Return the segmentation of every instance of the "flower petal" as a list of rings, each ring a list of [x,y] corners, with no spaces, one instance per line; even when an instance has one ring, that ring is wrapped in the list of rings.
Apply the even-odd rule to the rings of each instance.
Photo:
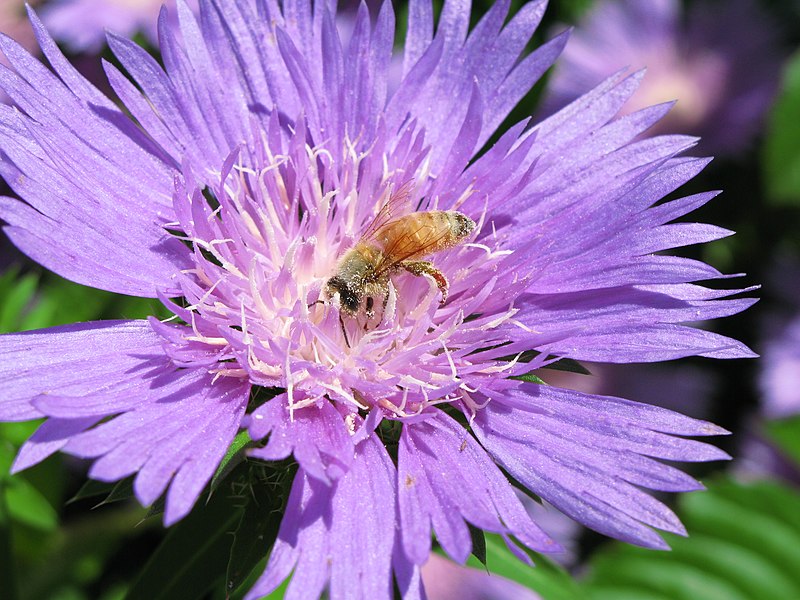
[[[574,519],[607,535],[648,547],[665,548],[666,544],[648,526],[680,534],[686,534],[677,517],[664,505],[642,492],[633,485],[661,489],[692,489],[692,479],[676,476],[672,469],[656,469],[654,473],[647,472],[655,463],[640,460],[639,453],[676,460],[711,460],[725,457],[724,453],[706,451],[707,445],[674,438],[674,448],[646,430],[675,430],[696,435],[709,433],[702,423],[664,410],[618,399],[607,402],[584,394],[542,386],[528,385],[496,397],[485,409],[479,412],[474,422],[475,432],[482,444],[518,481]],[[573,400],[580,409],[570,412],[568,400]],[[569,426],[562,420],[562,414],[569,419]],[[646,448],[640,445],[648,439]],[[555,425],[560,419],[563,426]]]
[[[174,292],[170,277],[187,264],[185,248],[161,227],[170,219],[171,170],[156,154],[152,142],[107,101],[99,101],[97,90],[63,65],[63,56],[57,53],[40,24],[36,24],[38,35],[59,71],[55,75],[10,39],[0,36],[0,47],[16,70],[0,69],[0,85],[25,112],[6,106],[0,107],[0,145],[7,156],[0,171],[11,187],[29,204],[4,199],[0,205],[0,217],[8,223],[7,233],[20,248],[46,267],[77,282],[117,292],[154,297],[157,290]]]
[[[351,468],[331,486],[308,476],[302,468],[298,470],[278,536],[265,571],[247,595],[248,600],[259,598],[273,591],[294,570],[286,593],[286,599],[315,598],[320,597],[328,578],[330,582],[329,595],[332,600],[356,597],[389,600],[392,596],[391,566],[395,536],[395,469],[382,443],[373,435],[359,446]]]
[[[287,406],[288,394],[279,395],[256,409],[250,416],[249,432],[252,439],[260,439],[269,435],[267,446],[251,450],[249,455],[266,460],[281,460],[293,454],[305,473],[328,484],[347,470],[353,459],[353,443],[340,415],[329,402],[323,401],[317,406],[292,410]]]
[[[171,395],[161,398],[156,395],[112,419],[71,438],[65,446],[63,451],[85,458],[97,458],[89,472],[92,478],[107,481],[114,481],[135,473],[134,490],[142,504],[151,505],[169,485],[164,521],[168,526],[187,514],[202,490],[211,478],[237,432],[249,397],[250,382],[224,377],[214,382],[214,374],[187,372],[182,383],[186,386],[177,394],[170,388]]]
[[[45,416],[47,412],[36,407],[34,398],[50,395],[78,397],[91,404],[96,396],[104,399],[117,388],[139,387],[142,376],[154,377],[172,370],[161,349],[161,339],[145,321],[109,321],[61,326],[48,329],[0,336],[0,378],[3,382],[3,395],[0,401],[0,417],[4,420],[27,420]],[[87,412],[70,413],[64,412],[57,415],[64,418],[87,416]],[[103,414],[103,409],[88,411],[88,415]]]
[[[488,455],[465,429],[454,420],[443,414],[423,422],[406,424],[398,451],[398,498],[403,538],[409,557],[423,565],[429,553],[430,525],[424,526],[420,521],[432,521],[439,541],[447,553],[458,562],[465,562],[471,549],[471,538],[464,524],[465,520],[486,531],[511,534],[535,551],[558,552],[560,547],[538,528],[529,517],[507,480]]]

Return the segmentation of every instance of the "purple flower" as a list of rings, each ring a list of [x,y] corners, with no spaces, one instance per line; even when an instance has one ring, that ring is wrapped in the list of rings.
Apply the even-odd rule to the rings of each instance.
[[[763,354],[764,358],[760,375],[760,384],[762,395],[762,411],[767,418],[781,418],[800,414],[800,316],[795,316],[791,321],[782,323],[782,327],[767,341]]]
[[[542,600],[539,595],[517,583],[500,576],[475,569],[458,565],[436,554],[432,554],[429,561],[422,567],[422,576],[428,600],[450,600],[456,598],[460,600],[506,600],[512,598],[518,600]]]
[[[76,52],[99,52],[106,42],[106,30],[120,35],[131,36],[141,31],[153,44],[158,41],[157,18],[161,7],[165,4],[174,10],[176,0],[54,0],[42,10],[43,21],[54,38]],[[196,9],[197,0],[187,0]]]
[[[22,0],[6,0],[0,3],[0,31],[15,38],[27,48],[31,51],[36,45],[32,30],[29,22],[25,15],[25,2]],[[34,0],[30,5],[35,5],[39,3]],[[6,64],[4,60],[2,64]]]
[[[660,406],[699,418],[704,418],[710,414],[712,395],[717,382],[713,373],[701,367],[682,363],[666,363],[630,365],[585,363],[584,366],[592,375],[564,371],[556,373],[548,378],[548,383],[592,394],[619,396]]]
[[[28,20],[25,15],[25,4],[23,0],[6,0],[0,2],[0,32],[5,33],[16,40],[29,51],[33,52],[38,49],[32,29]],[[8,60],[0,53],[0,65],[8,65]],[[8,98],[0,91],[0,102],[7,102]],[[33,1],[30,5],[35,5],[39,2]]]
[[[780,419],[800,414],[800,301],[800,261],[796,256],[789,254],[780,254],[773,262],[769,270],[767,282],[776,295],[777,302],[770,313],[765,316],[761,325],[761,344],[763,359],[759,363],[759,386],[761,394],[761,416],[767,419]]]
[[[680,0],[599,0],[577,28],[551,78],[546,106],[550,112],[569,103],[617,69],[646,67],[648,73],[637,95],[625,110],[634,111],[658,102],[677,100],[675,107],[651,132],[665,133],[686,132],[702,136],[701,148],[705,152],[729,155],[742,151],[758,132],[778,87],[782,55],[779,45],[780,31],[760,10],[754,0],[735,0],[723,3],[706,1],[693,3],[687,14],[683,16]]]
[[[429,559],[432,531],[447,555],[462,563],[472,550],[468,524],[502,535],[520,559],[529,560],[522,547],[549,553],[559,547],[532,521],[501,469],[566,514],[608,535],[649,547],[666,547],[652,528],[684,533],[676,515],[642,490],[685,491],[703,487],[691,477],[656,460],[703,461],[727,457],[719,449],[685,437],[725,433],[717,426],[644,404],[519,380],[561,358],[605,362],[652,362],[696,355],[719,359],[753,356],[740,342],[683,324],[733,314],[754,302],[691,283],[723,276],[709,265],[660,252],[730,234],[709,224],[669,223],[709,201],[711,192],[654,205],[701,170],[708,160],[677,157],[696,142],[680,135],[638,140],[670,107],[661,105],[616,118],[642,77],[616,75],[538,126],[517,123],[479,156],[491,134],[564,48],[563,34],[526,56],[525,48],[546,6],[532,1],[506,22],[508,2],[497,3],[469,32],[469,14],[459,2],[446,2],[435,30],[429,0],[411,2],[400,84],[387,84],[396,22],[389,2],[372,19],[362,5],[348,45],[343,47],[328,5],[287,2],[281,11],[270,2],[200,2],[200,22],[179,2],[180,36],[159,18],[164,69],[135,43],[111,34],[109,44],[132,81],[108,63],[106,74],[127,111],[120,110],[72,70],[34,15],[34,28],[53,73],[7,38],[0,43],[16,70],[0,72],[0,82],[20,108],[0,107],[3,176],[24,200],[0,199],[0,215],[13,242],[36,261],[74,281],[124,294],[161,298],[176,319],[90,323],[0,337],[0,419],[48,419],[21,450],[13,469],[24,468],[59,450],[94,460],[89,476],[109,482],[134,474],[135,495],[147,505],[166,492],[165,524],[173,523],[189,512],[240,428],[262,443],[250,456],[271,462],[291,456],[299,464],[276,544],[250,598],[266,594],[294,572],[286,598],[347,597],[389,598],[394,581],[410,598],[421,594],[419,567]],[[328,283],[388,199],[402,211],[456,210],[478,223],[465,240],[435,254],[416,274],[392,269],[391,282],[351,310],[349,296]],[[449,297],[441,304],[443,280],[449,281]]]

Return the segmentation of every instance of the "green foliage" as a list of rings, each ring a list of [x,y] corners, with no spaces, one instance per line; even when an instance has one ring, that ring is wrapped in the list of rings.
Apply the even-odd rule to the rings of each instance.
[[[74,496],[69,501],[70,503],[94,497],[105,496],[94,506],[97,507],[116,502],[133,498],[134,494],[133,489],[133,476],[120,481],[108,483],[89,479],[85,482]]]
[[[233,534],[233,540],[227,566],[225,589],[231,591],[246,589],[250,586],[245,584],[251,574],[261,575],[256,568],[263,561],[268,551],[272,546],[277,536],[282,516],[280,498],[270,494],[270,489],[263,485],[249,487],[250,495],[243,509],[242,516]]]
[[[145,512],[140,508],[129,504],[110,512],[102,511],[69,523],[63,523],[59,513],[63,504],[66,474],[60,459],[55,457],[12,477],[9,473],[14,455],[41,423],[37,422],[0,424],[0,583],[0,599],[37,600],[41,598],[87,600],[90,596],[108,600],[121,598],[125,585],[118,582],[110,586],[101,594],[88,594],[87,588],[99,579],[116,549],[128,539],[141,535],[148,527],[135,528]],[[50,274],[22,273],[19,268],[9,268],[0,277],[0,332],[21,331],[44,328],[67,323],[116,318],[144,318],[151,314],[164,315],[164,310],[158,301],[116,295],[79,285]],[[101,504],[131,497],[130,480],[116,484],[94,484],[97,489],[108,488]],[[90,495],[79,492],[76,499]]]
[[[800,54],[796,54],[785,68],[781,92],[770,116],[763,153],[763,169],[768,198],[776,205],[800,206],[800,118]]]
[[[14,546],[11,527],[11,520],[7,500],[7,478],[3,474],[7,472],[4,468],[0,473],[0,580],[3,584],[0,588],[0,600],[15,600],[17,596],[17,569],[13,550]]]
[[[58,516],[56,511],[41,492],[29,482],[21,477],[15,477],[8,480],[5,489],[5,500],[10,518],[35,528],[47,531],[53,530],[58,524]]]
[[[245,459],[245,450],[251,439],[248,432],[245,430],[238,433],[235,437],[217,469],[210,484],[210,488],[212,491],[216,489],[219,482],[225,478],[233,469]]]
[[[10,268],[0,276],[0,333],[39,329],[63,324],[103,319],[142,319],[152,315],[162,318],[169,315],[158,300],[124,296],[91,288],[74,283],[51,274],[41,275],[34,272],[22,274],[18,268]]]
[[[800,416],[795,416],[789,418],[771,421],[764,424],[764,432],[771,441],[776,444],[781,451],[798,465],[800,465]]]
[[[230,532],[241,517],[241,508],[234,505],[226,494],[215,495],[207,504],[200,503],[191,514],[171,529],[162,543],[153,554],[126,595],[127,600],[151,600],[181,598],[201,598],[216,584],[225,569],[231,546]]]
[[[127,545],[150,529],[150,524],[136,525],[141,523],[143,511],[140,507],[131,504],[110,510],[98,511],[63,526],[56,532],[37,543],[38,554],[27,561],[20,575],[21,599],[59,598],[63,597],[85,599],[90,597],[87,590],[102,577],[110,560]],[[119,597],[119,586],[111,586],[102,598]]]
[[[487,567],[487,558],[486,535],[484,531],[468,523],[469,530],[472,544],[472,556],[479,561],[483,567]]]
[[[0,583],[0,600],[17,598],[17,560],[13,558],[14,550],[19,541],[52,536],[59,524],[59,516],[54,506],[60,504],[60,471],[56,461],[47,461],[23,474],[12,477],[9,472],[19,445],[33,432],[38,423],[0,424]]]
[[[773,482],[742,484],[721,479],[710,486],[707,492],[682,496],[680,514],[690,534],[688,538],[671,535],[664,536],[672,548],[672,552],[659,552],[616,543],[595,555],[585,587],[589,600],[646,599],[693,600],[699,598],[706,600],[781,600],[800,597],[800,513],[796,510],[800,503],[800,495],[794,490]]]
[[[0,583],[0,599],[28,600],[69,598],[88,600],[86,589],[102,576],[106,565],[126,539],[140,535],[147,527],[134,528],[142,518],[143,510],[133,504],[112,511],[100,511],[65,524],[59,512],[64,500],[65,472],[60,457],[53,457],[19,474],[11,476],[9,470],[19,447],[40,423],[5,423],[0,426]],[[111,600],[120,596],[119,586],[111,586],[106,593],[96,596],[104,600]]]
[[[163,541],[153,554],[126,595],[126,600],[149,599],[199,598],[209,594],[226,597],[240,589],[244,582],[252,583],[250,578],[255,568],[267,554],[277,534],[282,514],[282,496],[273,492],[273,488],[258,481],[251,464],[244,462],[206,500],[202,498],[191,514],[171,528]]]
[[[534,372],[530,372],[517,376],[513,376],[509,378],[511,379],[534,383],[541,385],[546,385],[546,382],[533,373]]]

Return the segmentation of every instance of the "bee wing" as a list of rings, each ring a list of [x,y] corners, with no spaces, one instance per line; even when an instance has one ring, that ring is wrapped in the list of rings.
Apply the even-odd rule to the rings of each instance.
[[[431,221],[421,223],[416,229],[406,231],[405,235],[395,236],[383,247],[383,258],[380,264],[376,267],[376,271],[380,272],[388,270],[406,260],[418,259],[438,251],[451,245],[445,242],[452,237],[449,229],[438,227]]]
[[[379,231],[386,225],[397,218],[401,214],[409,212],[411,195],[414,185],[412,180],[407,180],[389,194],[389,198],[382,206],[374,218],[367,227],[361,237],[362,240],[366,241],[374,239]]]

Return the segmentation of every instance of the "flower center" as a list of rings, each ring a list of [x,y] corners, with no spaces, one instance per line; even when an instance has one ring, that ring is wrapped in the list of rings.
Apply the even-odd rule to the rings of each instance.
[[[283,155],[272,155],[265,149],[261,168],[246,167],[241,159],[230,160],[216,176],[217,183],[201,187],[189,174],[175,192],[177,225],[193,252],[194,268],[179,275],[186,305],[170,307],[186,324],[169,330],[176,344],[172,359],[205,366],[220,376],[248,378],[254,385],[286,389],[291,407],[302,408],[325,399],[345,403],[358,410],[379,406],[391,415],[406,416],[438,403],[464,399],[473,388],[469,381],[498,368],[479,360],[473,365],[472,354],[508,341],[507,334],[491,335],[506,326],[516,312],[510,307],[485,315],[480,300],[491,293],[499,263],[509,254],[479,243],[442,244],[433,264],[421,261],[387,275],[384,288],[363,295],[364,310],[348,310],[332,282],[341,271],[344,256],[359,244],[363,231],[398,186],[400,169],[385,168],[392,163],[386,156],[347,152],[336,165],[328,151],[306,147]],[[466,215],[437,217],[452,220],[461,240],[475,225]],[[441,306],[443,277],[449,282],[451,301]],[[428,213],[412,213],[406,221],[432,220]],[[369,174],[376,161],[382,168]]]

